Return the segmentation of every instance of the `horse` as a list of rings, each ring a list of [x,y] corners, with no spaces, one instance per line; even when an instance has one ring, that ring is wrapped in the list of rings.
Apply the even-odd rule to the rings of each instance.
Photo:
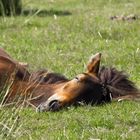
[[[8,91],[6,91],[6,95],[4,97],[2,104],[9,104],[18,102],[17,106],[22,103],[30,106],[35,107],[37,112],[52,111],[57,111],[65,107],[73,105],[80,105],[81,103],[95,105],[101,104],[108,103],[112,102],[112,100],[129,100],[138,99],[140,96],[140,92],[133,82],[129,80],[129,78],[124,71],[119,71],[115,68],[110,67],[100,66],[101,57],[101,53],[98,53],[92,56],[87,65],[86,71],[76,76],[72,79],[69,79],[62,75],[61,74],[49,72],[48,70],[38,70],[40,71],[30,73],[27,68],[22,65],[8,56],[3,55],[2,56],[0,52],[0,75],[2,78],[0,78],[0,89],[7,83],[1,82],[4,76],[7,80],[11,82],[10,86],[8,87]]]

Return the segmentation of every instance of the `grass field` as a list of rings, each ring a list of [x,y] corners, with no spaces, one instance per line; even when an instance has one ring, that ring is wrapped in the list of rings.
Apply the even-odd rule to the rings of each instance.
[[[23,0],[23,12],[21,16],[13,17],[0,17],[0,46],[10,53],[15,59],[29,63],[29,68],[31,72],[39,69],[46,68],[50,70],[64,74],[69,78],[71,78],[85,70],[87,61],[91,55],[101,51],[102,55],[102,65],[114,66],[120,70],[124,70],[130,75],[130,79],[133,80],[140,88],[140,19],[132,21],[115,21],[110,20],[110,17],[116,15],[126,15],[135,14],[140,16],[140,0],[67,0],[43,0],[39,1],[29,0]],[[76,108],[72,107],[54,113],[50,112],[42,113],[36,113],[33,109],[23,108],[0,108],[0,139],[35,140],[92,140],[96,139],[105,140],[136,140],[140,139],[140,102],[125,101],[117,103],[115,102],[102,106],[82,106]]]

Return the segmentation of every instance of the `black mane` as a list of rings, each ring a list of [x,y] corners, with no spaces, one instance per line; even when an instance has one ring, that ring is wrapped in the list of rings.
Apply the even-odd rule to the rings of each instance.
[[[32,81],[43,84],[43,83],[48,84],[52,84],[56,83],[65,82],[69,80],[64,76],[58,73],[52,73],[47,71],[49,70],[41,70],[36,72],[35,72],[31,74],[30,81]]]
[[[99,71],[99,75],[98,75],[100,79],[101,83],[108,87],[109,91],[111,92],[113,97],[115,98],[116,97],[122,96],[138,93],[139,91],[136,87],[134,83],[131,81],[130,81],[128,76],[125,72],[116,70],[116,68],[110,68],[112,67],[107,68],[103,66],[104,67],[101,67]]]

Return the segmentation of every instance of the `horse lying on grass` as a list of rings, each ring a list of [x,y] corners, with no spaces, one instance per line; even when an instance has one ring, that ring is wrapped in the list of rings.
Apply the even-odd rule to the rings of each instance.
[[[46,70],[36,72],[32,73],[29,73],[26,67],[20,63],[12,59],[4,50],[0,50],[0,88],[2,97],[1,101],[1,105],[8,105],[12,103],[16,103],[16,105],[22,104],[30,105],[36,108],[37,112],[50,111],[56,111],[67,106],[80,104],[82,101],[82,103],[94,105],[95,104],[101,104],[110,102],[115,99],[117,100],[121,100],[125,99],[129,100],[138,99],[140,96],[140,92],[135,86],[133,82],[129,80],[127,76],[124,72],[116,70],[115,68],[100,67],[101,54],[99,53],[91,57],[91,58],[87,65],[87,71],[77,75],[76,77],[71,80],[67,79],[65,76],[55,73],[50,73]]]

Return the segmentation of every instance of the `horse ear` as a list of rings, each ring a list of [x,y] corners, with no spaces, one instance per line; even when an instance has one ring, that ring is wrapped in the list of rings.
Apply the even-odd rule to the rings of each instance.
[[[92,74],[97,75],[99,70],[100,63],[101,57],[101,53],[96,53],[98,54],[93,55],[90,59],[87,66],[87,72]]]

